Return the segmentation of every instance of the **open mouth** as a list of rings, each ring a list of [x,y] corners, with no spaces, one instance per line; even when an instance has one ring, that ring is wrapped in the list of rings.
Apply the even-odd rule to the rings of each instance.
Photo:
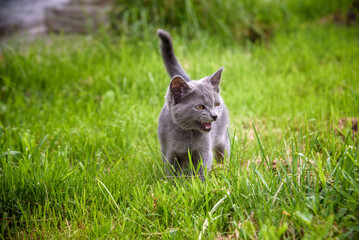
[[[209,132],[212,128],[211,123],[207,122],[202,123],[198,122],[200,126],[204,131],[208,131]]]

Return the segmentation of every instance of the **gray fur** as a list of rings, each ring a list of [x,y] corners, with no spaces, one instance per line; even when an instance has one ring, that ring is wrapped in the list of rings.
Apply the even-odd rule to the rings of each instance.
[[[161,40],[161,52],[166,69],[170,77],[172,78],[176,75],[183,77],[186,81],[190,81],[190,77],[188,75],[183,69],[178,61],[175,56],[172,45],[172,40],[169,33],[160,29],[156,32]]]
[[[199,171],[200,178],[204,181],[204,168],[211,169],[213,156],[213,152],[217,160],[223,160],[225,154],[230,155],[230,143],[227,131],[229,124],[228,110],[219,94],[219,85],[223,67],[213,74],[196,81],[190,81],[189,77],[180,66],[173,52],[170,35],[162,30],[158,30],[158,34],[161,40],[161,49],[163,58],[167,71],[172,79],[165,97],[166,101],[159,116],[158,134],[164,161],[166,166],[167,174],[170,176],[172,172],[170,166],[175,168],[174,174],[178,175],[188,166],[189,160],[188,152],[190,152],[193,164],[196,170],[201,157],[203,161]],[[200,105],[204,105],[204,109],[199,110],[195,107]],[[214,106],[217,102],[220,106]],[[165,48],[162,46],[170,44]]]

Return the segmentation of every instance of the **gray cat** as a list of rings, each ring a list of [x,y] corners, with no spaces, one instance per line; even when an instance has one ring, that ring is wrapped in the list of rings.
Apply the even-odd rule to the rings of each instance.
[[[202,181],[204,181],[204,169],[210,170],[212,165],[213,153],[218,161],[224,160],[225,154],[230,155],[230,143],[227,129],[229,125],[228,111],[219,93],[219,85],[223,67],[213,74],[196,81],[191,81],[190,77],[185,72],[176,58],[173,50],[171,37],[169,33],[159,29],[157,33],[161,41],[161,52],[164,64],[171,79],[171,81],[165,97],[166,101],[160,113],[158,128],[158,135],[168,176],[179,175],[188,167],[191,158],[195,170],[199,168],[199,175]],[[202,158],[202,165],[198,165]]]

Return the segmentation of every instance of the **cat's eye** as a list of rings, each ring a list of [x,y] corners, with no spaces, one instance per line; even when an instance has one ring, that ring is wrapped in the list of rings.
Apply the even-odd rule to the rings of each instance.
[[[213,105],[216,107],[217,107],[221,104],[218,102]]]
[[[203,110],[205,108],[204,105],[198,105],[194,107],[198,110]]]

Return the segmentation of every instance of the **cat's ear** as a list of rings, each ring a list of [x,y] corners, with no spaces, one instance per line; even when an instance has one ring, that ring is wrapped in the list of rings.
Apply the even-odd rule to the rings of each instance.
[[[171,92],[173,95],[176,102],[182,97],[187,94],[190,90],[191,89],[187,82],[181,76],[177,75],[173,77],[170,84],[170,88]]]
[[[218,93],[219,91],[219,85],[221,78],[222,72],[224,69],[224,67],[221,67],[220,69],[215,72],[211,77],[210,75],[209,81],[210,83]]]

